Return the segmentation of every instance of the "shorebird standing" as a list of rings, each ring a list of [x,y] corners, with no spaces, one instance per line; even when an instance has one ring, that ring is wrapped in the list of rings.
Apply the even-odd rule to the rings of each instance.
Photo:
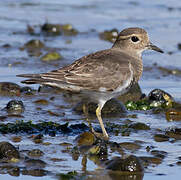
[[[96,114],[100,124],[103,134],[103,138],[108,139],[108,135],[104,126],[101,116],[101,111],[105,103],[112,98],[123,94],[128,91],[130,87],[140,79],[143,69],[143,67],[141,55],[144,50],[151,49],[163,53],[161,49],[151,43],[147,33],[144,29],[135,27],[137,28],[127,28],[120,32],[112,48],[96,52],[83,57],[77,60],[73,63],[57,70],[51,71],[46,73],[36,74],[23,74],[18,76],[27,78],[31,78],[26,80],[22,81],[22,83],[33,84],[40,84],[47,85],[60,88],[66,90],[74,92],[79,92],[87,99],[88,97],[90,101],[96,102],[98,106],[96,110]],[[95,135],[96,133],[91,127],[91,129]]]

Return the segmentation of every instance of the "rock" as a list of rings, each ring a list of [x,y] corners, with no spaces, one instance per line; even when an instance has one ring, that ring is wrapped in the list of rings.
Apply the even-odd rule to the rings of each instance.
[[[120,146],[125,149],[133,152],[134,151],[136,151],[141,148],[141,145],[137,144],[139,143],[127,142],[122,142],[124,143],[120,143]]]
[[[137,84],[135,84],[130,88],[128,92],[123,95],[119,96],[117,99],[121,101],[121,102],[125,104],[126,102],[131,101],[136,101],[140,100],[141,96],[142,96],[142,92],[140,87],[139,84],[135,83]]]
[[[153,151],[152,149],[151,154],[158,158],[164,159],[166,156],[167,154],[168,156],[168,153],[164,151],[154,150]]]
[[[94,141],[95,143],[95,138],[93,134],[89,132],[84,132],[77,137],[76,138],[75,140],[78,146],[88,146],[93,145]]]
[[[147,166],[151,164],[156,164],[157,165],[162,163],[162,158],[154,157],[147,157],[143,156],[139,158],[142,160],[144,166]]]
[[[99,34],[100,39],[102,39],[113,43],[113,41],[114,43],[118,35],[118,30],[117,29],[113,29],[111,30],[106,30],[103,32]]]
[[[68,36],[74,36],[78,34],[78,31],[74,28],[73,27],[71,24],[62,24],[64,25],[59,24],[55,24],[45,23],[41,28],[42,32],[46,33],[46,35],[60,35],[62,34]]]
[[[159,89],[154,89],[149,93],[148,97],[149,98],[145,97],[137,101],[127,101],[125,105],[128,110],[148,110],[153,109],[153,112],[156,113],[162,112],[165,109],[171,108],[173,106],[174,102],[173,97],[164,91]]]
[[[27,28],[27,33],[31,35],[34,35],[35,33],[34,27],[29,25],[28,23]]]
[[[176,164],[179,166],[181,166],[181,161],[177,161]]]
[[[38,134],[38,135],[33,136],[33,139],[34,143],[38,144],[43,142],[43,135],[42,134]]]
[[[28,86],[24,86],[26,87],[22,87],[21,90],[21,94],[30,95],[34,95],[36,91]]]
[[[173,127],[167,129],[165,134],[171,138],[175,138],[177,140],[181,140],[181,128]]]
[[[29,159],[25,161],[26,167],[29,168],[36,169],[45,168],[46,164],[44,161],[37,159]]]
[[[80,153],[80,152],[77,146],[73,147],[71,151],[72,159],[76,161],[77,160],[79,159]]]
[[[36,39],[34,40],[35,39],[31,40],[26,43],[25,44],[24,46],[20,48],[20,50],[24,50],[26,49],[29,56],[33,56],[38,57],[43,53],[41,51],[44,47],[45,49],[45,47],[44,43],[39,40]]]
[[[154,136],[154,140],[157,142],[162,142],[169,141],[169,137],[163,134],[155,134]]]
[[[0,95],[7,96],[20,96],[21,92],[19,91],[21,91],[21,87],[18,85],[14,83],[8,82],[0,82]]]
[[[9,175],[17,177],[20,176],[21,170],[20,172],[20,168],[15,166],[16,167],[11,167],[8,171],[8,173]]]
[[[12,100],[10,101],[9,101],[6,107],[7,112],[9,113],[7,114],[18,115],[24,112],[25,108],[23,102],[22,101]]]
[[[58,24],[54,24],[46,23],[44,24],[43,24],[41,28],[42,32],[46,33],[46,35],[61,35],[62,34],[60,30],[61,28],[62,27]]]
[[[144,169],[143,168],[142,164],[140,160],[141,159],[133,155],[130,155],[130,156],[124,159],[123,159],[119,157],[113,158],[115,159],[109,160],[106,164],[106,169],[114,171],[128,172],[133,173],[139,172],[143,172]]]
[[[155,89],[151,91],[148,95],[148,99],[150,102],[150,106],[153,107],[159,107],[168,108],[172,107],[172,105],[173,101],[174,101],[172,96],[166,92],[162,90],[158,89]]]
[[[5,44],[1,46],[4,48],[11,48],[11,45],[9,44]]]
[[[40,177],[47,176],[47,175],[49,172],[43,169],[38,168],[36,169],[32,169],[26,170],[28,169],[24,169],[20,172],[22,172],[22,175],[26,175],[27,177],[27,175],[36,177]]]
[[[60,173],[55,176],[57,176],[59,180],[71,180],[78,179],[76,180],[81,179],[83,178],[75,177],[79,174],[75,171],[71,171],[65,174],[61,173]]]
[[[11,144],[8,142],[2,141],[4,142],[0,142],[0,160],[3,161],[8,162],[6,161],[16,162],[20,159],[20,155],[18,150]]]
[[[166,119],[169,121],[181,121],[181,110],[174,109],[170,109],[164,114],[166,115]]]
[[[35,149],[28,151],[28,154],[27,152],[28,156],[35,157],[39,157],[44,155],[44,153],[39,149]]]
[[[103,158],[107,157],[108,153],[108,151],[106,143],[102,142],[100,143],[98,143],[90,148],[88,152],[89,155],[94,156],[98,156]]]
[[[131,128],[137,130],[150,130],[150,127],[147,125],[143,123],[137,122],[139,123],[134,123],[130,125],[129,124],[129,128]]]
[[[177,43],[179,44],[177,46],[180,51],[181,49],[181,43]]]
[[[74,36],[78,34],[78,31],[76,29],[75,30],[71,24],[63,24],[65,25],[61,25],[61,29],[64,35],[69,36]]]
[[[13,136],[12,139],[13,142],[21,142],[22,138],[21,136]]]
[[[109,141],[109,146],[112,154],[112,152],[118,152],[119,154],[123,154],[124,152],[124,151],[120,144],[116,142],[113,142]]]
[[[51,61],[60,60],[62,57],[59,53],[55,52],[50,52],[41,57],[41,60],[44,61]]]
[[[72,144],[67,142],[63,142],[59,144],[61,146],[68,147],[72,146]]]
[[[50,103],[45,99],[40,99],[33,102],[36,104],[41,105],[48,105]]]
[[[32,40],[31,40],[26,43],[25,42],[24,48],[29,49],[41,49],[45,47],[44,43],[39,40],[35,39],[34,39]]]
[[[107,101],[105,105],[102,110],[102,114],[103,118],[105,115],[106,117],[111,116],[111,117],[120,115],[121,114],[126,112],[126,110],[122,103],[115,99],[110,99],[112,100]],[[95,115],[96,109],[97,108],[97,104],[93,103],[88,103],[88,113],[92,115]],[[73,110],[78,113],[83,113],[83,102],[80,103],[75,106]]]
[[[162,73],[164,75],[175,75],[180,76],[181,74],[181,70],[177,69],[170,69],[163,67],[159,66],[158,68]]]

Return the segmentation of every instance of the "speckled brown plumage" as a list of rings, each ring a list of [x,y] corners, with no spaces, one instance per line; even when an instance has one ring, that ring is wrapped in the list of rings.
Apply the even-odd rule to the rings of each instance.
[[[149,38],[147,33],[144,29],[138,28],[127,28],[120,32],[112,48],[96,52],[83,57],[77,60],[73,63],[57,70],[52,71],[47,73],[37,74],[28,74],[18,75],[18,76],[30,78],[21,82],[31,84],[37,83],[46,85],[55,86],[67,90],[79,92],[88,97],[93,101],[98,103],[98,107],[96,113],[102,129],[104,137],[108,137],[107,133],[102,122],[101,115],[101,110],[107,100],[122,94],[128,90],[132,84],[138,81],[141,76],[143,69],[141,54],[144,50],[149,49],[155,50],[159,52],[164,52],[154,45],[150,43]]]

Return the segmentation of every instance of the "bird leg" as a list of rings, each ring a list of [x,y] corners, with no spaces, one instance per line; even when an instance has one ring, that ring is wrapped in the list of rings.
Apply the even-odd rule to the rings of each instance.
[[[95,134],[96,133],[92,126],[92,125],[88,117],[88,104],[87,103],[85,104],[84,102],[83,107],[83,112],[86,118],[86,120],[90,129],[93,134]]]
[[[101,115],[101,111],[103,106],[102,107],[99,103],[98,106],[96,110],[96,115],[99,121],[103,134],[103,138],[107,140],[108,138],[109,140],[109,137],[104,126]]]
[[[88,104],[84,103],[83,106],[83,113],[85,114],[86,118],[86,120],[91,131],[97,138],[99,138],[103,139],[108,140],[108,138],[109,138],[104,126],[101,116],[101,110],[102,108],[99,104],[98,107],[96,110],[96,115],[99,121],[103,134],[102,136],[102,133],[99,133],[94,130],[90,121],[88,117]]]

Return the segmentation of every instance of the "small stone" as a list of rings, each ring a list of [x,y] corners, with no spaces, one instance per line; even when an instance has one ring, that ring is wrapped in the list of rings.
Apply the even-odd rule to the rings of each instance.
[[[170,69],[163,67],[159,66],[158,68],[163,74],[164,75],[171,75],[169,74],[174,75],[180,76],[181,74],[181,70],[177,69]]]
[[[15,142],[21,142],[22,139],[21,136],[14,136],[13,138],[12,136],[12,141]]]
[[[11,167],[9,171],[8,169],[8,173],[9,175],[17,177],[20,176],[20,168],[18,167],[12,167],[14,168]]]
[[[132,152],[137,150],[141,148],[141,145],[140,145],[136,143],[128,142],[125,142],[118,144],[123,148],[127,150],[133,151]]]
[[[35,90],[34,90],[31,88],[27,86],[23,87],[21,89],[21,94],[30,95],[31,95],[35,94]]]
[[[66,161],[66,159],[56,158],[51,158],[50,160],[54,162],[59,162]]]
[[[91,145],[95,142],[95,138],[93,134],[89,132],[85,132],[81,134],[77,137],[76,137],[75,141],[76,141],[78,146],[87,146]]]
[[[73,145],[71,143],[63,142],[58,145],[68,147]]]
[[[168,55],[172,55],[174,52],[173,51],[169,51],[168,54]]]
[[[180,51],[181,49],[181,43],[177,43],[179,44],[177,46]]]
[[[123,113],[126,113],[126,109],[125,108],[121,102],[115,99],[110,99],[112,100],[107,101],[105,105],[102,110],[102,114],[103,118],[104,116],[108,117],[109,116],[114,117],[112,116],[117,116]],[[95,115],[96,107],[97,109],[97,104],[93,103],[88,103],[88,113],[92,115]],[[78,104],[73,108],[75,109],[72,109],[78,113],[83,113],[83,102],[82,102]]]
[[[41,30],[48,35],[61,35],[61,31],[60,30],[61,26],[58,24],[54,24],[46,23],[42,25]]]
[[[151,164],[156,164],[157,165],[162,163],[162,158],[154,157],[147,157],[143,156],[139,158],[143,161],[144,166],[147,166]]]
[[[21,89],[22,88],[18,85],[14,83],[10,82],[0,82],[0,95],[7,96],[20,96],[21,92],[20,94]]]
[[[155,134],[154,136],[154,140],[157,142],[162,142],[169,141],[169,137],[165,135],[161,134]]]
[[[26,43],[25,43],[24,47],[28,49],[41,49],[45,47],[44,43],[39,40],[35,40],[37,39],[33,40],[35,39],[31,40]]]
[[[156,157],[163,159],[165,158],[168,153],[164,151],[154,150],[152,150],[151,153],[153,155]]]
[[[12,100],[10,101],[9,101],[6,107],[6,109],[9,115],[10,114],[18,115],[22,113],[23,113],[25,109],[24,105],[22,101]]]
[[[100,39],[101,39],[111,42],[115,42],[116,39],[118,35],[118,30],[117,29],[114,29],[110,30],[106,30],[103,32],[99,34]]]
[[[44,99],[40,99],[33,102],[36,104],[43,105],[48,105],[50,103],[46,100]]]
[[[61,25],[61,30],[62,30],[64,35],[69,36],[74,36],[78,34],[78,31],[76,29],[75,30],[71,24],[63,24],[65,25]]]
[[[9,44],[5,44],[1,46],[4,48],[10,48],[12,46]]]
[[[179,166],[181,166],[181,161],[177,161],[179,162],[175,163]]]
[[[25,161],[26,167],[36,169],[45,168],[46,164],[44,161],[37,159],[29,159]]]
[[[48,53],[41,57],[41,60],[44,61],[51,61],[60,60],[62,57],[59,53],[55,52],[52,52]]]
[[[34,35],[35,31],[33,27],[34,26],[27,25],[27,31],[30,35]]]
[[[148,94],[148,98],[151,103],[150,104],[151,107],[164,107],[168,108],[172,107],[173,99],[173,97],[171,95],[164,91],[159,89],[155,89],[153,90]]]
[[[78,160],[80,155],[80,151],[79,151],[77,146],[73,147],[71,151],[73,161],[74,160]]]
[[[125,104],[125,103],[129,101],[133,101],[135,102],[139,100],[140,100],[141,96],[142,96],[142,92],[140,87],[138,83],[134,84],[128,91],[129,92],[127,92],[123,95],[119,96],[117,99],[121,101],[121,102]]]
[[[99,143],[93,146],[89,149],[88,154],[92,156],[92,155],[102,157],[104,159],[106,156],[107,158],[108,152],[106,143],[102,143],[104,142],[100,143]]]
[[[74,140],[76,141],[78,146],[87,146],[91,145],[95,142],[95,138],[93,134],[89,132],[85,132],[81,134]]]
[[[33,139],[34,143],[38,144],[43,142],[43,135],[41,134],[39,134],[33,137]]]
[[[39,157],[44,155],[44,153],[39,149],[34,149],[30,151],[29,150],[27,154],[32,157]]]
[[[106,163],[106,169],[114,171],[129,172],[133,173],[138,172],[143,172],[144,169],[143,168],[142,164],[140,160],[141,159],[133,155],[130,155],[130,156],[124,159],[123,159],[119,157],[117,157],[111,160]]]
[[[11,144],[8,142],[2,141],[4,142],[0,142],[0,159],[4,161],[4,160],[6,161],[17,162],[20,157],[19,151]]]
[[[41,167],[33,166],[37,169],[31,169],[31,168],[27,170],[28,169],[24,169],[21,171],[22,175],[31,176],[36,177],[40,177],[47,176],[47,175],[49,172],[45,170],[40,168]]]
[[[173,109],[169,109],[166,113],[166,119],[169,121],[181,121],[181,110]]]
[[[168,131],[167,129],[165,134],[171,138],[174,138],[178,140],[181,140],[181,128],[173,127],[169,128]]]
[[[139,123],[134,123],[130,125],[129,124],[129,128],[131,128],[137,130],[150,130],[150,127],[147,125],[143,123],[137,122]]]

